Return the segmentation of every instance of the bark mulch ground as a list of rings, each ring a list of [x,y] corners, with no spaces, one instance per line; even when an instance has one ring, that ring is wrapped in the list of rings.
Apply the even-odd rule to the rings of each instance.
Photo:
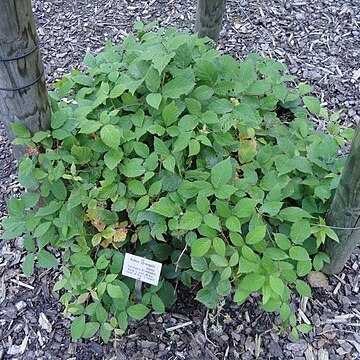
[[[314,330],[295,343],[287,333],[277,334],[273,327],[280,322],[276,314],[267,314],[258,309],[256,297],[239,307],[233,304],[226,304],[215,311],[208,311],[193,300],[195,294],[187,289],[179,292],[179,300],[171,312],[161,315],[152,314],[145,320],[132,324],[126,334],[105,345],[96,337],[88,341],[72,342],[69,329],[70,320],[62,317],[57,295],[50,291],[58,275],[57,271],[38,271],[28,279],[21,274],[21,264],[24,254],[21,239],[13,241],[0,243],[0,359],[170,359],[244,359],[350,360],[360,358],[360,333],[359,250],[355,251],[341,275],[329,277],[329,282],[314,290],[313,299],[294,299],[293,304],[300,321],[314,325]],[[299,79],[314,86],[315,92],[330,109],[341,112],[341,122],[344,127],[356,124],[360,119],[360,0],[328,0],[324,1],[296,0],[229,0],[220,41],[220,49],[242,60],[251,51],[285,62]],[[180,28],[193,28],[196,1],[164,0],[76,0],[34,0],[33,4],[47,77],[48,85],[68,72],[73,68],[81,68],[81,60],[87,51],[98,52],[107,40],[119,42],[131,31],[134,21],[139,20],[146,22],[158,18],[163,26],[175,25]],[[6,201],[12,195],[20,193],[21,189],[16,180],[16,166],[4,134],[0,131],[0,219],[6,216]],[[318,124],[323,129],[325,124]]]

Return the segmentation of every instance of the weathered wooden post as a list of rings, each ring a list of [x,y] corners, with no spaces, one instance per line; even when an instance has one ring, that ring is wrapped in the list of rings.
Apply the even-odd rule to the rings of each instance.
[[[324,267],[322,271],[328,274],[332,274],[340,272],[353,251],[360,242],[360,124],[356,130],[348,158],[338,187],[328,213],[326,223],[330,226],[334,226],[340,241],[339,243],[327,238],[325,252],[330,256],[331,262]]]
[[[32,9],[31,6],[31,0],[0,0],[0,119],[3,123],[9,140],[15,138],[11,132],[9,122],[16,122],[25,124],[32,134],[39,130],[44,130],[48,129],[51,112],[48,100],[43,69]],[[14,147],[14,155],[18,158],[21,152],[20,147]]]
[[[201,38],[206,36],[212,39],[217,43],[218,41],[219,34],[221,30],[222,21],[225,10],[226,0],[198,0],[197,4],[196,17],[196,31]]]

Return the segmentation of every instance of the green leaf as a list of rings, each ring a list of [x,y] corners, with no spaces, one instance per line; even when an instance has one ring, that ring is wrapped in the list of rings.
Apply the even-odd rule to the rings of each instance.
[[[206,196],[201,192],[200,192],[197,197],[196,201],[197,207],[200,213],[203,214],[203,215],[208,213],[210,208],[210,203]]]
[[[72,323],[70,328],[71,334],[73,340],[76,340],[81,338],[85,330],[85,314],[74,319]]]
[[[223,184],[224,185],[220,185],[220,187],[215,190],[215,196],[219,199],[229,199],[231,195],[235,193],[238,189],[235,187],[231,185]]]
[[[283,296],[285,286],[282,280],[278,277],[271,275],[270,274],[269,280],[269,284],[272,291],[281,296]]]
[[[225,257],[218,254],[214,254],[210,256],[211,260],[214,264],[215,266],[222,267],[227,267],[229,264],[226,258]]]
[[[167,197],[163,197],[157,202],[153,203],[149,210],[159,214],[166,217],[172,218],[180,214],[180,207]]]
[[[82,165],[90,162],[91,159],[93,154],[90,148],[81,146],[73,145],[71,149],[71,155],[76,159],[77,163]]]
[[[146,96],[146,101],[149,105],[158,110],[161,102],[162,100],[162,95],[158,93],[151,93]]]
[[[147,193],[147,192],[144,185],[141,181],[133,179],[128,182],[128,190],[135,195],[140,196],[146,195]]]
[[[234,213],[237,217],[242,218],[246,218],[252,215],[255,211],[258,200],[247,198],[243,198],[238,201],[234,209]]]
[[[205,215],[204,215],[203,219],[204,219],[205,224],[209,226],[211,228],[221,231],[220,220],[217,216],[210,213],[209,213]]]
[[[120,144],[121,134],[119,128],[109,124],[110,125],[105,125],[100,131],[100,135],[101,139],[105,144],[106,145],[113,149],[117,150]]]
[[[112,98],[117,98],[121,96],[125,91],[126,89],[126,85],[122,84],[117,84],[110,92],[109,97]]]
[[[260,225],[262,226],[258,226],[251,230],[250,230],[246,236],[245,241],[248,244],[256,244],[264,240],[266,233],[266,225]]]
[[[213,287],[209,286],[205,286],[204,288],[198,291],[195,299],[205,305],[207,308],[212,309],[217,307],[219,303],[219,297],[216,291]]]
[[[259,274],[253,273],[245,275],[245,276],[240,283],[239,287],[244,290],[248,292],[248,294],[260,290],[263,285],[265,281],[265,276]]]
[[[80,267],[89,268],[94,266],[94,263],[90,256],[82,253],[76,253],[70,256],[70,260],[73,265],[77,265]]]
[[[213,166],[211,170],[211,181],[213,185],[215,188],[219,188],[221,185],[226,184],[233,178],[233,168],[230,157],[220,162]]]
[[[303,219],[301,220],[296,222],[291,226],[291,230],[290,237],[293,243],[300,244],[310,237],[312,233],[309,220]]]
[[[200,239],[196,239],[191,245],[191,256],[194,257],[201,257],[205,255],[209,250],[211,246],[211,239],[205,238],[198,238]]]
[[[54,255],[47,251],[43,249],[42,249],[38,252],[37,257],[38,261],[40,266],[43,268],[53,268],[57,266],[58,264],[58,262]]]
[[[80,126],[81,126],[79,132],[80,133],[86,134],[90,134],[94,133],[101,128],[101,124],[99,121],[87,120],[83,120],[85,121],[81,121]]]
[[[39,201],[40,197],[41,196],[37,193],[31,192],[26,192],[21,195],[21,200],[25,208],[30,208],[36,206]]]
[[[187,131],[189,132],[182,132],[178,137],[175,142],[173,146],[173,152],[178,152],[183,150],[189,145],[192,135],[192,131]]]
[[[124,295],[122,290],[120,286],[111,284],[110,283],[106,286],[108,294],[113,298],[117,299],[121,299],[124,298]]]
[[[61,109],[54,112],[53,113],[51,117],[51,125],[52,129],[57,129],[61,127],[68,121],[69,117],[69,110],[66,108],[62,109]],[[54,136],[54,131],[53,134]]]
[[[162,112],[162,116],[166,126],[170,126],[172,124],[177,121],[178,117],[180,114],[180,112],[174,101],[171,102],[165,106]]]
[[[190,113],[191,114],[200,114],[201,112],[202,107],[200,102],[198,100],[191,98],[186,98],[185,101],[186,106]]]
[[[154,149],[156,154],[161,155],[159,156],[165,159],[169,156],[170,156],[170,152],[168,148],[164,142],[158,138],[156,137],[154,137]]]
[[[130,317],[136,320],[140,320],[146,317],[150,310],[144,305],[142,304],[131,305],[127,310],[127,312]]]
[[[123,157],[123,152],[119,149],[110,149],[109,151],[105,153],[104,158],[104,162],[107,167],[111,170],[115,169],[122,159]]]
[[[296,271],[298,276],[301,277],[306,276],[312,269],[312,262],[309,260],[305,261],[298,261],[297,266],[297,267]]]
[[[156,294],[153,294],[151,297],[151,302],[152,306],[155,311],[155,312],[160,313],[160,314],[165,312],[165,307],[164,303],[160,297]]]
[[[238,287],[236,291],[234,296],[233,301],[239,304],[239,305],[245,302],[249,296],[250,294],[249,292],[244,290],[240,287]]]
[[[226,221],[225,226],[231,231],[237,232],[241,232],[241,224],[238,218],[234,216],[230,216]]]
[[[52,223],[53,222],[49,221],[41,224],[35,229],[34,236],[35,237],[37,238],[42,236],[47,232],[50,227]]]
[[[198,154],[200,151],[200,143],[195,139],[191,139],[189,143],[189,156],[193,156]]]
[[[164,85],[162,91],[163,96],[175,99],[180,98],[181,95],[186,95],[190,93],[193,89],[195,85],[195,81],[193,79],[189,79],[186,77],[176,77]]]
[[[201,85],[197,87],[193,90],[192,96],[194,96],[197,100],[201,101],[205,101],[210,99],[214,93],[214,90],[210,87],[205,85]]]
[[[295,162],[287,156],[282,154],[280,155],[279,155],[275,158],[275,162],[276,168],[280,176],[281,175],[286,174],[291,172],[295,170],[296,166]]]
[[[30,133],[26,126],[24,124],[12,122],[11,121],[10,126],[12,131],[15,136],[21,138],[30,138]]]
[[[232,103],[229,100],[225,99],[216,99],[216,100],[210,103],[208,107],[209,110],[212,111],[217,114],[225,114],[233,111],[234,108]]]
[[[298,207],[288,207],[280,211],[279,216],[282,220],[293,222],[296,222],[304,218],[314,218],[308,212]]]
[[[275,241],[276,243],[279,248],[283,250],[288,250],[291,246],[292,245],[290,241],[287,237],[287,236],[283,234],[277,234],[279,233],[275,234],[274,233]]]
[[[289,255],[291,259],[299,261],[306,261],[310,260],[309,255],[305,248],[298,246],[292,246],[289,250]]]
[[[195,74],[197,78],[213,85],[217,82],[218,76],[218,72],[217,67],[214,63],[207,60],[203,60],[201,61],[197,61],[196,64],[195,70]]]
[[[317,98],[310,96],[303,96],[303,98],[302,98],[305,105],[312,114],[316,115],[320,115],[321,106],[320,102]]]
[[[225,297],[229,295],[231,291],[232,288],[231,283],[228,279],[221,279],[218,283],[216,290],[218,294]]]
[[[145,143],[139,142],[135,142],[134,145],[134,149],[137,155],[143,158],[147,159],[149,156],[150,152],[149,148]]]
[[[163,162],[163,164],[164,168],[172,172],[175,172],[175,169],[176,161],[174,156],[170,155],[170,156],[166,158]]]
[[[296,289],[299,294],[305,297],[311,297],[311,289],[309,285],[305,282],[301,280],[296,280]]]
[[[295,328],[302,333],[305,333],[306,334],[310,332],[313,328],[313,326],[312,325],[303,323],[304,324],[300,324]]]
[[[144,167],[142,166],[143,162],[143,159],[135,158],[131,158],[133,159],[125,159],[119,166],[119,168],[122,174],[127,177],[131,178],[141,176],[145,171]]]
[[[85,75],[74,75],[76,76],[72,76],[72,79],[75,83],[86,86],[91,87],[94,85],[94,81],[92,77]]]
[[[181,217],[179,227],[182,229],[187,230],[191,230],[195,229],[199,227],[202,221],[202,216],[199,212],[191,211],[187,210],[184,215]]]
[[[49,205],[42,207],[38,210],[35,216],[38,217],[45,217],[54,213],[60,209],[64,203],[56,201],[52,201]]]
[[[269,247],[265,250],[264,255],[273,260],[284,260],[288,258],[289,257],[285,251],[284,250],[273,247]]]
[[[271,90],[271,86],[269,82],[266,80],[256,80],[255,82],[248,87],[247,91],[246,91],[248,95],[263,95],[270,91]]]
[[[193,270],[203,273],[204,272],[208,269],[208,267],[207,260],[202,256],[205,255],[207,253],[208,249],[203,253],[204,254],[199,256],[195,255],[194,256],[192,252],[191,261],[191,266]],[[193,247],[194,243],[192,246],[192,250],[193,252]],[[196,241],[199,240],[198,238]],[[201,253],[201,252],[202,251],[198,252]]]
[[[145,78],[145,83],[147,88],[152,92],[157,92],[160,86],[161,80],[161,78],[158,70],[153,67],[150,67],[147,72]]]
[[[35,258],[35,257],[34,253],[30,253],[26,255],[23,262],[22,267],[24,275],[28,277],[32,274],[34,266]]]
[[[83,333],[82,336],[83,338],[87,339],[92,337],[96,334],[99,329],[100,325],[98,322],[89,322],[85,324],[85,328]]]
[[[259,209],[260,213],[266,213],[270,215],[270,216],[274,216],[278,214],[280,210],[284,203],[285,202],[271,201],[267,201],[269,202],[265,202]]]

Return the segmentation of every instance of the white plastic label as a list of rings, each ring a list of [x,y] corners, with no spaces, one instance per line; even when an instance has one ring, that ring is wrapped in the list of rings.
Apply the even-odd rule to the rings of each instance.
[[[122,275],[147,283],[157,286],[158,285],[162,264],[145,258],[130,254],[126,253],[125,256],[122,272]]]

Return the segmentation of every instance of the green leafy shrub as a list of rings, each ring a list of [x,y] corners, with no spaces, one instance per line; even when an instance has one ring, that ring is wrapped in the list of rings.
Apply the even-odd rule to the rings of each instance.
[[[262,308],[270,312],[279,310],[285,326],[291,324],[295,338],[298,330],[305,331],[304,325],[296,328],[296,318],[289,308],[290,294],[295,291],[304,296],[312,295],[309,286],[301,279],[313,269],[320,270],[329,257],[318,249],[327,237],[336,238],[336,234],[325,226],[323,218],[338,182],[343,160],[337,156],[348,133],[341,134],[334,115],[330,121],[331,135],[316,131],[309,119],[309,113],[327,119],[328,115],[316,98],[307,95],[313,89],[304,83],[292,88],[286,84],[294,79],[283,64],[254,55],[240,62],[213,49],[206,40],[172,29],[143,32],[137,38],[131,35],[120,45],[107,44],[104,51],[95,56],[87,54],[84,62],[89,68],[88,76],[76,70],[54,85],[58,89],[52,96],[51,130],[31,135],[24,126],[14,123],[15,143],[27,145],[27,154],[19,164],[19,181],[29,191],[9,201],[9,218],[3,221],[5,240],[24,235],[24,245],[28,253],[23,264],[24,274],[31,275],[35,260],[43,269],[61,265],[62,277],[54,286],[55,291],[65,289],[60,301],[65,305],[65,313],[76,316],[71,328],[73,338],[89,338],[99,331],[103,340],[108,342],[111,332],[122,334],[128,326],[128,319],[142,319],[151,310],[162,313],[177,301],[173,284],[179,281],[188,287],[198,283],[197,300],[212,309],[229,296],[240,305],[254,292],[262,293]],[[136,302],[135,281],[120,275],[125,251],[164,263],[159,286],[144,286],[141,304]]]

